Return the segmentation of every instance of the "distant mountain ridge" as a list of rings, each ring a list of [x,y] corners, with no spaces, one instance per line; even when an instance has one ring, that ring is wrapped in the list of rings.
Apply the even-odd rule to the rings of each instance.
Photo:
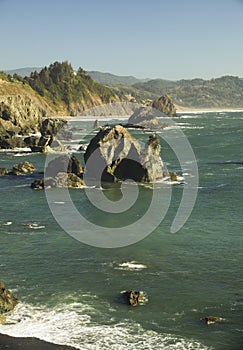
[[[120,76],[109,73],[105,73],[97,71],[88,71],[87,73],[95,80],[100,83],[107,85],[125,85],[130,86],[139,83],[143,83],[148,81],[151,79],[140,79],[133,76]]]
[[[120,76],[109,73],[105,73],[96,71],[88,71],[88,76],[98,83],[102,84],[103,88],[100,90],[105,89],[105,84],[121,101],[129,101],[145,103],[158,98],[163,95],[167,94],[171,97],[173,101],[178,107],[193,108],[243,108],[243,79],[236,76],[224,76],[219,78],[207,80],[201,79],[184,79],[176,81],[161,79],[139,79],[133,76]],[[16,74],[20,76],[30,76],[33,71],[41,72],[41,68],[35,67],[29,67],[6,71],[6,73],[12,75]]]

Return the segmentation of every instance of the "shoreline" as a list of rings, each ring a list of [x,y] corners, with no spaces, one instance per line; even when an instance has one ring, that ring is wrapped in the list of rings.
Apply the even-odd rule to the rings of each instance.
[[[189,114],[192,113],[194,114],[198,113],[202,114],[203,113],[216,113],[233,112],[243,112],[243,109],[241,108],[220,108],[222,109],[214,108],[209,108],[205,109],[199,108],[190,108],[178,107],[177,105],[176,109],[176,113],[180,114],[189,113]]]
[[[8,349],[9,350],[77,350],[77,348],[74,348],[69,346],[53,344],[36,338],[22,338],[16,337],[16,338],[11,336],[0,334],[0,350]]]

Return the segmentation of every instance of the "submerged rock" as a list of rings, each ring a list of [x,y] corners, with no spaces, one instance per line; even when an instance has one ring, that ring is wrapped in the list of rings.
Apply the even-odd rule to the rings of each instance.
[[[224,321],[225,319],[220,317],[212,316],[206,316],[206,317],[199,319],[203,322],[208,325],[213,324]]]
[[[9,290],[5,288],[4,283],[0,281],[0,315],[8,312],[13,310],[16,305],[17,305],[18,301]]]
[[[128,291],[122,292],[124,299],[128,304],[133,306],[142,305],[146,302],[147,302],[147,298],[145,297],[144,293],[139,291],[130,290]]]
[[[139,142],[121,125],[117,125],[113,127],[109,126],[104,126],[90,142],[84,155],[84,158],[86,166],[85,171],[86,178],[88,178],[111,182],[121,181],[129,179],[139,182],[151,182],[163,178],[163,164],[160,155],[160,142],[158,138],[155,134],[151,135],[144,149],[142,149]]]

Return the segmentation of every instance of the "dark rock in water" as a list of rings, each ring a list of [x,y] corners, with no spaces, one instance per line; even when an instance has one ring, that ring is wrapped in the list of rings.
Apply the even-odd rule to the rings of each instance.
[[[59,172],[55,178],[56,183],[56,187],[69,188],[81,188],[85,185],[83,180],[81,179],[76,175],[72,173]]]
[[[160,152],[160,143],[158,137],[155,135],[151,136],[144,149],[142,149],[139,143],[125,128],[120,125],[112,126],[103,127],[98,133],[90,142],[84,155],[86,166],[86,178],[96,179],[98,180],[112,182],[120,181],[130,179],[140,182],[151,182],[163,177],[162,161],[159,154]]]
[[[47,178],[38,179],[34,181],[31,185],[31,188],[34,189],[46,189],[56,187],[56,180],[54,178],[50,177],[45,177]]]
[[[29,162],[25,161],[14,165],[10,174],[14,175],[18,175],[22,174],[31,173],[36,170],[33,164]]]
[[[3,176],[8,174],[8,169],[6,168],[0,168],[0,176]]]
[[[147,300],[143,293],[143,292],[131,290],[130,291],[126,291],[122,293],[123,296],[125,301],[130,305],[135,306],[144,304]]]
[[[5,313],[13,310],[16,305],[17,305],[18,301],[9,290],[5,288],[4,283],[0,281],[0,314],[4,314]]]
[[[213,324],[224,321],[225,319],[220,317],[212,316],[206,316],[206,317],[199,319],[203,322],[208,325]]]
[[[83,170],[81,162],[74,156],[70,156],[65,154],[58,157],[49,162],[49,163],[46,169],[45,174],[47,177],[55,177],[58,173],[62,172],[67,173],[72,173],[80,177],[83,172]]]
[[[96,119],[93,125],[93,129],[97,129],[99,127],[99,123],[97,119]]]
[[[170,117],[176,117],[176,109],[174,104],[169,96],[165,94],[159,98],[153,101],[152,106],[154,108],[165,114]]]

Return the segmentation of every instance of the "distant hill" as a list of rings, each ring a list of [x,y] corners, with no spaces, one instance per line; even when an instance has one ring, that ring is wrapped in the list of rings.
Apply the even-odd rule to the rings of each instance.
[[[147,99],[153,100],[163,95],[167,94],[171,97],[173,102],[178,106],[189,108],[243,108],[243,79],[236,76],[224,76],[219,78],[208,80],[199,79],[185,80],[180,80],[175,82],[159,79],[151,80],[144,83],[137,83],[131,86],[113,86],[116,92],[121,98],[130,94],[130,98],[134,97],[135,100],[139,102],[142,100]]]
[[[97,71],[88,71],[87,73],[96,81],[105,85],[123,85],[130,86],[137,83],[140,83],[148,81],[150,79],[139,79],[133,76],[120,76],[109,73],[105,73]]]
[[[40,72],[42,68],[43,67],[24,67],[26,68],[22,68],[10,70],[4,71],[6,74],[9,74],[13,76],[15,74],[16,74],[23,77],[28,76],[30,76],[31,73],[35,71]]]

